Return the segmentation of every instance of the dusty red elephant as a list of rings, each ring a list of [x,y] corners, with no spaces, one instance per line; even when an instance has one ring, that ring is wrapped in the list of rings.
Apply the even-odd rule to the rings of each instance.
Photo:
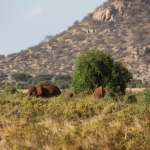
[[[105,93],[103,86],[101,86],[97,88],[94,90],[94,98],[97,99],[103,98]]]
[[[28,90],[28,94],[29,96],[32,95],[38,97],[50,97],[60,95],[61,93],[60,89],[56,86],[54,85],[40,86],[42,85],[37,85],[35,86],[30,86]]]

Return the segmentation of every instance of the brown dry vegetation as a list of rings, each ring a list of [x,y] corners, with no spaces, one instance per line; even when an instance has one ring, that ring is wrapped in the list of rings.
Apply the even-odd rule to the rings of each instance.
[[[136,93],[128,92],[122,97],[118,97],[117,101],[113,100],[107,93],[104,98],[100,100],[96,100],[93,98],[93,94],[87,94],[86,91],[73,98],[68,98],[65,93],[61,94],[60,96],[46,99],[42,98],[29,97],[25,94],[21,92],[8,96],[3,93],[0,94],[0,149],[5,150],[45,150],[93,150],[97,149],[112,150],[130,150],[135,149],[146,150],[150,149],[150,136],[149,138],[150,130],[150,106],[149,104],[150,90],[146,90]]]

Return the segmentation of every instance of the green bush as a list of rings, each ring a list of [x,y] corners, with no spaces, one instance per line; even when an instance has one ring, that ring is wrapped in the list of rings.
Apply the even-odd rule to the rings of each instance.
[[[145,105],[149,105],[150,103],[150,90],[145,90],[142,92],[138,94],[141,96],[141,101],[139,102]]]
[[[105,52],[97,49],[94,49],[87,52],[82,53],[78,58],[75,65],[75,70],[74,70],[71,82],[71,88],[72,88],[76,91],[82,91],[87,88],[94,89],[99,86],[101,85],[105,87],[107,86],[108,87],[113,90],[113,93],[125,94],[126,84],[131,81],[132,77],[131,73],[125,68],[121,62],[115,62],[110,54],[110,53]]]
[[[137,101],[136,95],[130,94],[126,94],[125,99],[124,97],[125,102],[130,103],[136,103]]]
[[[125,94],[125,90],[126,90],[127,83],[130,83],[132,78],[132,74],[129,72],[127,68],[125,68],[122,62],[113,62],[113,64],[111,72],[110,79],[106,85],[111,88],[112,88],[115,93],[124,94]],[[106,76],[108,76],[107,74]]]
[[[71,82],[71,87],[78,91],[78,90],[81,91],[87,88],[88,87],[93,89],[99,86],[100,85],[106,86],[106,83],[109,79],[109,75],[111,74],[111,70],[113,62],[113,60],[110,55],[109,53],[106,53],[102,51],[96,50],[90,50],[92,51],[84,52],[77,58],[77,60],[75,66],[75,70],[74,70]]]
[[[25,85],[24,87],[24,84],[19,82],[19,84],[18,82],[16,86],[17,88],[18,89],[24,89]]]
[[[17,92],[16,88],[11,84],[9,83],[7,83],[5,84],[4,93],[10,95],[8,94],[13,94]]]

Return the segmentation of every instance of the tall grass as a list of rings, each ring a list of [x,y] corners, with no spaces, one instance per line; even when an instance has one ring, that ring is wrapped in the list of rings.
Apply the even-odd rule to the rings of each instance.
[[[95,100],[92,94],[82,93],[73,98],[68,98],[65,93],[64,93],[57,97],[47,98],[48,99],[41,98],[29,97],[25,94],[20,92],[13,95],[6,95],[3,93],[0,94],[0,149],[5,150],[100,150],[98,149],[107,150],[132,150],[138,149],[143,150],[150,149],[150,112],[149,99],[150,91],[146,91],[135,93],[127,92],[125,96],[119,97],[117,102],[107,95],[104,99]]]

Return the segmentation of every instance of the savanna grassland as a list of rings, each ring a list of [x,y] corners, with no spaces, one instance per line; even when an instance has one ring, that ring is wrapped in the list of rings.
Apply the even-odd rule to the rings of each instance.
[[[0,149],[3,150],[149,150],[150,148],[150,90],[143,90],[145,91],[134,93],[128,90],[124,96],[117,96],[114,100],[107,92],[103,99],[97,100],[94,99],[93,94],[87,91],[83,92],[75,97],[71,98],[67,97],[65,92],[59,96],[45,99],[43,98],[27,97],[26,93],[19,92],[12,95],[5,95],[4,93],[0,93]]]

